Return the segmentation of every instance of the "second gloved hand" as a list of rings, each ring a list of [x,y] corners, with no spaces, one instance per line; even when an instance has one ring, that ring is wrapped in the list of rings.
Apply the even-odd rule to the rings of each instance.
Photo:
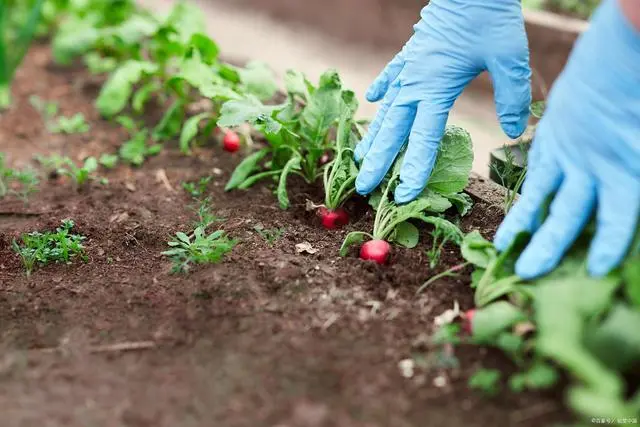
[[[357,192],[367,195],[378,186],[407,139],[409,143],[400,174],[401,184],[396,188],[395,199],[398,203],[404,203],[416,198],[425,186],[431,173],[450,110],[463,89],[481,72],[488,70],[494,83],[496,107],[502,128],[509,137],[516,138],[524,132],[527,124],[531,99],[529,56],[528,46],[520,0],[431,0],[430,4],[423,9],[420,22],[416,25],[414,35],[371,86],[367,94],[368,101],[375,102],[383,99],[379,112],[370,126],[368,134],[356,148],[355,160],[362,163],[356,183]]]

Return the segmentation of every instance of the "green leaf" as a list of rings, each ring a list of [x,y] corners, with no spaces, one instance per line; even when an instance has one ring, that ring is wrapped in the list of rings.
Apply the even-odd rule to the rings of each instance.
[[[372,237],[368,233],[360,232],[350,232],[345,238],[342,244],[339,252],[340,256],[344,257],[348,254],[349,248],[353,245],[362,243],[366,237]]]
[[[287,179],[290,172],[300,169],[301,159],[299,156],[295,155],[296,156],[291,157],[285,165],[282,171],[279,179],[277,191],[277,195],[281,210],[282,209],[287,209],[290,204],[287,191]]]
[[[320,86],[311,96],[300,117],[301,135],[308,141],[317,146],[321,146],[327,135],[329,130],[336,122],[340,116],[342,103],[341,94],[342,92],[340,79],[336,71],[329,71],[322,76]]]
[[[150,100],[153,93],[161,89],[160,84],[156,81],[150,81],[139,88],[134,94],[131,103],[133,110],[137,113],[142,113],[144,109],[145,104]]]
[[[192,47],[198,51],[201,57],[203,62],[207,64],[213,64],[217,58],[219,53],[219,47],[210,37],[203,33],[194,33],[191,37],[189,43]]]
[[[536,101],[538,102],[533,102],[530,107],[530,111],[532,115],[536,118],[541,119],[543,115],[546,108],[546,102],[544,101]]]
[[[248,96],[240,100],[233,100],[223,103],[218,121],[218,125],[222,127],[236,127],[242,124],[247,123],[254,125],[258,123],[264,124],[266,132],[275,134],[281,130],[282,124],[276,121],[272,116],[273,112],[283,107],[280,106],[266,106],[253,96]]]
[[[634,310],[619,302],[611,311],[603,322],[587,331],[586,338],[587,345],[596,356],[608,367],[621,372],[627,371],[640,361],[640,334],[638,330],[640,323],[640,311]]]
[[[505,301],[498,301],[477,310],[473,318],[473,337],[476,342],[481,343],[489,343],[502,332],[510,328],[517,323],[526,320],[526,317],[520,309]]]
[[[395,233],[392,240],[400,245],[410,249],[415,247],[418,243],[419,239],[419,230],[414,225],[410,223],[405,221],[397,225],[395,229]]]
[[[95,157],[90,157],[85,160],[83,168],[88,172],[90,173],[96,171],[98,167],[98,163]]]
[[[520,392],[525,389],[536,390],[552,388],[558,381],[559,377],[557,370],[547,363],[541,361],[537,361],[530,367],[528,371],[513,375],[510,379],[510,384],[513,391]]]
[[[148,62],[129,60],[119,67],[110,77],[103,87],[96,101],[96,107],[103,116],[107,117],[111,117],[122,111],[126,106],[132,92],[133,85],[141,80],[144,74],[151,74],[157,72],[157,65]]]
[[[284,80],[286,89],[288,94],[292,95],[296,95],[300,96],[303,100],[307,101],[311,95],[310,89],[312,86],[303,73],[298,71],[292,70],[287,70]]]
[[[570,406],[585,418],[594,417],[600,420],[608,419],[615,420],[625,417],[629,417],[637,419],[638,415],[633,409],[625,404],[620,395],[610,394],[603,390],[599,390],[594,388],[580,387],[571,387],[568,392],[568,401]]]
[[[624,265],[622,274],[625,282],[625,290],[627,296],[633,305],[640,308],[640,254],[629,257]]]
[[[469,387],[481,391],[487,395],[492,396],[496,395],[500,390],[500,386],[501,372],[494,369],[478,369],[469,380]]]
[[[241,83],[245,91],[256,96],[259,100],[269,100],[275,95],[278,89],[273,71],[264,63],[255,61],[251,61],[243,68],[239,69],[239,74]]]
[[[470,213],[473,206],[473,202],[472,197],[465,193],[456,193],[454,194],[448,194],[445,196],[456,208],[461,216],[465,216]]]
[[[185,123],[182,129],[180,136],[179,146],[182,153],[186,154],[190,153],[190,145],[191,141],[195,138],[198,132],[199,128],[199,123],[210,116],[210,112],[205,112],[189,118]]]
[[[52,51],[54,59],[57,63],[64,65],[69,65],[74,58],[90,50],[94,45],[101,35],[100,31],[94,27],[90,21],[85,21],[77,18],[64,23],[54,37],[52,43]]]
[[[438,236],[441,236],[447,240],[452,242],[457,245],[461,245],[464,237],[462,232],[459,227],[446,219],[441,217],[429,216],[424,215],[419,218],[424,222],[433,225],[436,231]]]
[[[435,164],[427,185],[428,188],[441,194],[450,194],[462,192],[467,185],[473,162],[473,147],[470,134],[465,130],[459,127],[449,125],[446,129],[445,134],[440,144]]]
[[[487,268],[491,262],[497,258],[497,252],[492,243],[482,237],[479,231],[475,230],[464,236],[461,247],[462,256],[466,261],[471,263],[478,267]]]
[[[225,187],[225,191],[229,191],[235,189],[242,183],[256,170],[259,163],[268,153],[269,149],[263,149],[246,157],[235,169],[231,177]]]
[[[185,243],[190,243],[190,238],[183,232],[177,232],[176,235],[177,238],[181,241]]]
[[[153,131],[153,138],[156,140],[168,140],[174,137],[180,133],[185,113],[185,104],[183,100],[177,99],[166,111],[164,115]]]

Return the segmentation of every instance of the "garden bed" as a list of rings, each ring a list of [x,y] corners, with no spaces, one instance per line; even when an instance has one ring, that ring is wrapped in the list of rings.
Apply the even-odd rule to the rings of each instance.
[[[9,199],[0,200],[0,323],[2,327],[0,370],[0,398],[4,426],[40,425],[83,426],[91,425],[162,426],[432,426],[550,425],[567,417],[558,394],[502,394],[490,400],[468,389],[468,378],[480,367],[509,367],[509,362],[497,352],[468,346],[456,347],[457,369],[443,369],[437,362],[438,353],[425,338],[435,330],[434,319],[458,302],[463,309],[473,306],[469,275],[440,279],[416,297],[415,292],[431,276],[461,262],[456,246],[447,249],[436,271],[429,270],[424,250],[431,244],[426,232],[418,249],[394,248],[390,265],[380,266],[359,260],[354,253],[342,259],[337,252],[347,232],[369,228],[373,218],[358,199],[347,205],[354,221],[343,230],[328,232],[319,226],[317,217],[305,209],[306,200],[322,201],[323,189],[293,180],[290,186],[291,208],[284,212],[275,205],[271,187],[262,183],[246,191],[224,192],[224,186],[241,156],[226,153],[216,147],[198,149],[193,157],[185,157],[175,148],[162,151],[137,169],[122,166],[104,173],[109,185],[95,183],[78,193],[67,180],[44,181],[28,205]],[[127,136],[118,125],[101,120],[92,106],[101,83],[81,69],[54,66],[47,46],[33,46],[14,84],[12,109],[0,116],[0,145],[13,165],[27,164],[34,155],[59,153],[77,160],[115,151]],[[171,264],[162,254],[174,232],[190,228],[195,217],[188,207],[193,201],[180,184],[210,175],[214,177],[208,188],[215,214],[226,219],[219,225],[240,242],[221,264],[197,267],[187,275],[170,274]],[[42,267],[27,278],[17,255],[11,250],[11,241],[24,232],[56,228],[65,217],[75,220],[75,230],[85,236],[88,261]],[[499,190],[492,198],[480,178],[473,178],[470,188],[477,204],[460,225],[465,232],[475,229],[491,238],[503,215]],[[83,113],[92,129],[81,135],[51,135],[37,112],[27,101],[31,95],[59,102],[62,114]],[[411,356],[426,363],[404,378],[397,364]],[[282,230],[282,236],[270,243],[254,230],[257,225],[267,230]],[[312,246],[300,254],[295,245],[307,242]]]

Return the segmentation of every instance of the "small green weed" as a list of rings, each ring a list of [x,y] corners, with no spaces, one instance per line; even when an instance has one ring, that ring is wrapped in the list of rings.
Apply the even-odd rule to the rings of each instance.
[[[157,154],[163,149],[161,144],[146,145],[149,137],[149,130],[136,123],[132,118],[125,116],[120,116],[116,118],[117,122],[127,129],[130,135],[130,139],[121,146],[119,150],[119,156],[128,163],[135,166],[139,166],[143,164],[146,158]]]
[[[254,231],[260,235],[267,243],[270,247],[278,240],[282,237],[286,230],[284,227],[278,228],[269,229],[265,229],[263,225],[259,224],[254,227]]]
[[[211,207],[210,198],[205,199],[201,200],[197,207],[193,208],[197,216],[197,219],[193,227],[201,227],[206,228],[215,223],[223,220],[223,218],[218,217],[212,212]]]
[[[118,162],[118,156],[114,154],[105,153],[100,156],[99,161],[98,159],[99,164],[108,169],[112,169],[115,168]]]
[[[48,157],[38,157],[38,160],[45,168],[55,172],[60,175],[70,177],[76,185],[79,188],[86,184],[89,180],[98,179],[94,174],[98,167],[98,162],[93,156],[86,159],[81,167],[78,167],[70,158],[57,155],[53,155]]]
[[[20,256],[28,277],[37,265],[46,265],[53,262],[59,262],[70,263],[73,257],[78,257],[86,262],[87,260],[82,243],[85,239],[85,236],[70,233],[75,223],[71,220],[67,219],[62,222],[61,226],[57,228],[55,232],[46,232],[42,233],[37,231],[21,235],[20,242],[13,240],[12,243],[13,250]]]
[[[86,121],[84,116],[82,113],[78,113],[70,117],[60,116],[52,123],[48,127],[51,133],[75,134],[85,133],[90,130],[90,125]]]
[[[183,189],[193,197],[193,198],[198,199],[206,193],[207,187],[211,180],[212,180],[212,176],[202,178],[196,182],[183,182],[182,185]]]
[[[0,200],[8,195],[14,195],[27,203],[29,195],[36,191],[39,180],[37,175],[34,171],[26,169],[22,170],[13,169],[6,166],[4,153],[0,153]]]
[[[501,372],[493,369],[478,369],[469,380],[469,384],[470,388],[478,390],[489,396],[494,396],[500,392],[500,386]]]
[[[180,232],[176,233],[175,238],[167,243],[172,249],[161,253],[170,258],[173,263],[172,273],[187,273],[194,264],[217,263],[222,259],[225,254],[231,251],[237,242],[231,239],[226,236],[224,230],[219,230],[207,235],[204,227],[200,226],[195,229],[191,235]]]

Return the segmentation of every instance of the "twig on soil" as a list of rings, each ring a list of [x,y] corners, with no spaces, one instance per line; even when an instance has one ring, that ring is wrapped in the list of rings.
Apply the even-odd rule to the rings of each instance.
[[[128,342],[88,347],[88,353],[96,354],[97,353],[107,353],[120,352],[139,351],[157,348],[155,342],[151,341],[140,341],[138,342]],[[56,347],[54,348],[45,348],[33,350],[42,353],[56,353],[64,349],[61,347]]]

